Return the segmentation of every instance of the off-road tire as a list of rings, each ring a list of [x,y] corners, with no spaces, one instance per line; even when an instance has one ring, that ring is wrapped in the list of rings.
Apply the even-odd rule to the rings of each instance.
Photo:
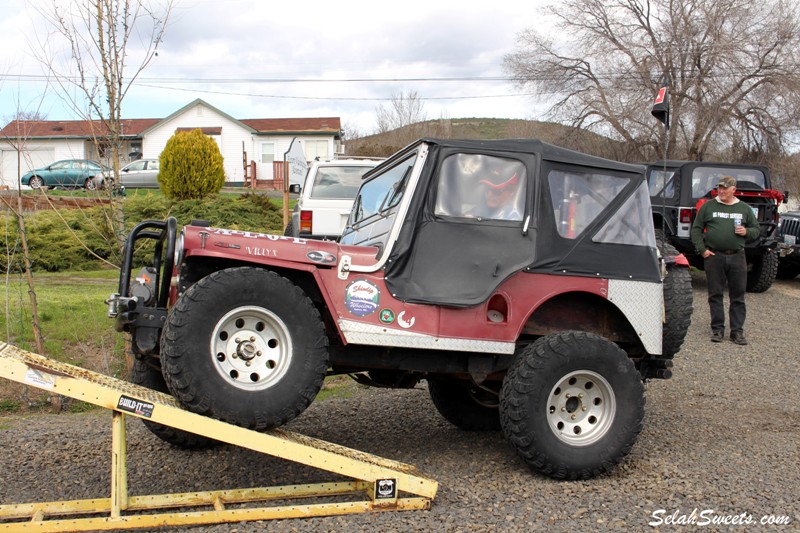
[[[767,291],[771,286],[776,278],[778,269],[778,258],[774,250],[766,249],[762,255],[753,257],[751,263],[747,276],[747,283],[746,288],[747,292],[759,293]]]
[[[284,236],[294,236],[294,234],[293,221],[289,221],[289,222],[286,227],[284,232]]]
[[[795,260],[791,261],[779,260],[778,265],[776,277],[778,279],[787,280],[791,280],[800,275],[800,261]]]
[[[149,420],[141,419],[146,428],[163,441],[180,448],[187,449],[207,449],[219,445],[219,441],[164,425]],[[149,358],[145,360],[134,359],[130,380],[132,383],[160,392],[170,394],[162,374],[159,359]]]
[[[451,379],[442,379],[428,378],[428,388],[433,404],[445,419],[460,429],[471,431],[497,431],[501,429],[497,401],[497,397],[492,398],[490,392],[482,390],[467,382]]]
[[[161,337],[161,361],[167,386],[178,401],[191,411],[255,430],[262,431],[284,424],[303,412],[318,394],[328,367],[328,342],[319,312],[301,289],[276,273],[259,268],[237,267],[212,273],[191,286],[180,298],[171,311]]]
[[[611,341],[592,333],[569,331],[545,336],[519,350],[502,386],[500,398],[500,418],[503,431],[510,445],[532,469],[553,478],[571,480],[586,479],[608,472],[630,452],[643,426],[644,410],[644,396],[641,376],[625,352]]]
[[[693,300],[691,280],[691,275],[688,267],[673,264],[666,269],[666,275],[662,283],[664,304],[664,322],[662,328],[662,358],[673,358],[679,351],[687,335],[693,310]],[[678,250],[663,239],[663,233],[656,231],[656,240],[658,249],[662,257],[673,257],[679,255]]]

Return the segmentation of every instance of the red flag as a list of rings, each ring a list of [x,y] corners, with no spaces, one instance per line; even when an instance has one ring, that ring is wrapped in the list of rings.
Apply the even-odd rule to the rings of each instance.
[[[665,127],[669,129],[669,88],[666,86],[660,88],[655,98],[651,113],[656,119],[664,123]]]

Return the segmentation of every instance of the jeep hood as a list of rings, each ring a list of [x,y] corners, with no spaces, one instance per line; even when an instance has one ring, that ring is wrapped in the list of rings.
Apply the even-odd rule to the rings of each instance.
[[[183,257],[211,257],[232,259],[254,263],[284,264],[288,263],[313,265],[317,267],[330,268],[336,266],[342,253],[347,253],[351,258],[353,265],[374,263],[377,249],[373,247],[362,247],[342,246],[334,242],[307,239],[245,231],[208,227],[186,226],[183,230]]]

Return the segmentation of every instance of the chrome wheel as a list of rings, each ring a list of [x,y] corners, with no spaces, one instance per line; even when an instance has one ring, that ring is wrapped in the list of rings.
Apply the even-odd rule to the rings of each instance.
[[[230,384],[237,388],[249,391],[264,390],[281,381],[291,365],[292,355],[292,341],[287,327],[281,319],[267,309],[254,306],[237,307],[226,314],[219,320],[212,333],[210,354],[217,372]]]
[[[606,379],[594,372],[585,370],[570,373],[563,377],[551,391],[548,402],[548,425],[558,439],[567,444],[575,446],[587,446],[601,439],[612,425],[616,412],[616,402],[613,390]]]

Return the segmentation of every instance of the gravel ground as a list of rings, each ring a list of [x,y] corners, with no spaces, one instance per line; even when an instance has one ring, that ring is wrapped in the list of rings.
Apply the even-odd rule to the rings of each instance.
[[[800,395],[797,341],[800,318],[800,280],[778,281],[766,294],[747,294],[749,346],[710,343],[704,275],[693,273],[695,310],[689,336],[675,363],[673,380],[651,382],[647,387],[646,425],[631,455],[609,475],[583,482],[559,482],[533,473],[512,453],[500,433],[469,433],[455,429],[437,414],[424,387],[402,391],[354,388],[355,394],[316,402],[289,428],[306,434],[410,464],[440,483],[431,511],[393,512],[176,529],[189,532],[310,531],[509,531],[678,530],[669,519],[683,520],[696,509],[717,520],[738,520],[743,513],[754,522],[748,525],[692,527],[699,530],[800,531],[800,503],[796,494],[800,483]],[[108,496],[110,480],[110,415],[105,410],[81,414],[0,417],[0,504]],[[332,475],[267,457],[232,446],[192,453],[169,447],[149,433],[137,419],[128,420],[128,463],[130,495],[275,485],[332,480]],[[762,517],[783,517],[791,523],[780,526],[760,525]]]

